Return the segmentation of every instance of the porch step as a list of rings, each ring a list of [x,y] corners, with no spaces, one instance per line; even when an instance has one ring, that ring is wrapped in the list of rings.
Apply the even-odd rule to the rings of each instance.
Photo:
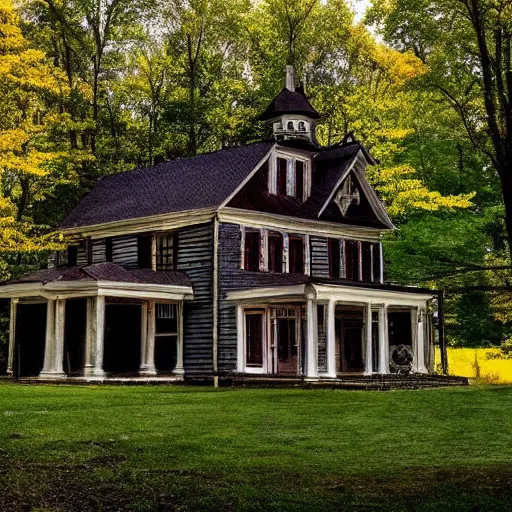
[[[341,376],[335,379],[321,379],[314,381],[296,377],[280,377],[236,376],[220,378],[218,384],[224,386],[271,387],[290,387],[313,388],[353,389],[374,390],[411,389],[420,389],[470,385],[467,377],[416,374],[408,375],[388,374],[386,375],[356,376]]]

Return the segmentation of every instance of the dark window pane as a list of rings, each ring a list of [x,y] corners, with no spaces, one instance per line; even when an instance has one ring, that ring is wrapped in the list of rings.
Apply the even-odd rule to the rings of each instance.
[[[376,282],[380,282],[381,263],[380,256],[380,244],[378,243],[374,243],[373,246],[373,281]]]
[[[345,254],[346,270],[345,275],[347,279],[355,280],[359,280],[359,258],[358,243],[354,241],[345,241]]]
[[[78,247],[79,246],[73,245],[69,246],[68,247],[68,266],[75,266],[77,265]]]
[[[112,254],[112,249],[113,245],[112,242],[112,238],[106,238],[105,241],[106,261],[108,262],[112,262],[113,252]]]
[[[246,314],[245,318],[246,320],[246,366],[263,366],[263,314]]]
[[[289,244],[289,250],[290,262],[289,269],[290,273],[304,273],[304,243],[302,238],[294,238],[290,237]]]
[[[336,239],[329,239],[329,273],[330,277],[339,278],[340,276],[340,241]]]
[[[245,243],[244,266],[245,270],[259,271],[260,255],[260,231],[246,231],[245,236]]]
[[[176,252],[175,243],[175,238],[172,234],[170,235],[165,235],[157,237],[157,270],[171,270],[175,269]]]
[[[304,162],[300,161],[295,162],[296,171],[295,182],[296,180],[295,187],[295,196],[302,201],[303,200],[304,186]]]
[[[287,159],[277,158],[277,193],[280,195],[286,195],[287,189],[286,185],[287,183]]]
[[[278,272],[282,272],[283,239],[282,235],[278,233],[269,233],[268,238],[268,267],[269,271]]]
[[[152,268],[151,248],[152,244],[152,237],[149,235],[141,235],[137,237],[138,253],[138,268]]]
[[[371,271],[372,267],[371,254],[371,243],[367,242],[362,242],[362,267],[363,281],[367,282],[371,282]]]

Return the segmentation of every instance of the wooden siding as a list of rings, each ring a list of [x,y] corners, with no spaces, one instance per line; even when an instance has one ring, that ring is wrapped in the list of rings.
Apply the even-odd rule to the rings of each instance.
[[[106,261],[106,248],[105,239],[99,239],[93,240],[92,251],[92,264],[98,263],[102,263]]]
[[[231,224],[220,224],[219,229],[219,311],[218,356],[218,365],[219,371],[223,371],[236,370],[237,358],[237,329],[236,306],[231,302],[226,299],[226,295],[229,290],[234,288],[235,284],[232,278],[233,271],[240,270],[241,260],[241,231],[239,225]],[[225,275],[229,273],[229,278]]]
[[[83,241],[78,248],[77,255],[77,265],[80,266],[84,266],[88,264],[87,249],[87,242]]]
[[[131,268],[136,268],[138,264],[138,257],[137,236],[127,236],[123,237],[115,237],[112,241],[112,263]]]
[[[194,293],[194,300],[185,302],[184,309],[184,364],[186,373],[211,373],[213,369],[213,227],[212,222],[204,225],[193,226],[180,230],[177,234],[177,270],[186,274],[192,282]]]
[[[329,277],[329,259],[328,240],[327,238],[315,237],[311,236],[310,239],[311,263],[311,273],[312,277]]]

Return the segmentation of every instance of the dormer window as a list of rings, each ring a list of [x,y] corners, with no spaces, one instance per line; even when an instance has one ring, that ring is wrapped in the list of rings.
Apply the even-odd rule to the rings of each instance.
[[[282,196],[294,197],[304,202],[310,196],[310,181],[311,183],[309,160],[295,157],[278,155],[270,161],[270,171],[268,175],[268,185],[270,193]]]

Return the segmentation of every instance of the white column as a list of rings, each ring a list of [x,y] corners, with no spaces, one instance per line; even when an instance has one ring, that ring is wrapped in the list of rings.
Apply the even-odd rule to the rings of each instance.
[[[44,361],[44,365],[42,370],[38,376],[48,378],[55,378],[64,377],[63,366],[64,336],[65,306],[65,300],[48,299],[47,304],[47,314]]]
[[[388,333],[387,310],[387,306],[383,306],[379,308],[379,374],[389,374],[389,340]]]
[[[148,301],[148,303],[142,306],[141,352],[141,363],[139,371],[140,375],[156,375],[156,370],[154,357],[155,345],[156,313],[155,301]]]
[[[176,366],[174,372],[175,374],[182,375],[184,374],[184,335],[183,322],[184,306],[184,302],[180,301],[177,306],[177,316],[178,314],[177,323],[178,328],[177,339],[177,359]]]
[[[425,339],[424,334],[425,330],[424,323],[426,321],[425,314],[425,310],[421,308],[418,311],[417,321],[416,352],[416,371],[420,373],[429,373],[425,365]]]
[[[365,359],[365,374],[370,376],[373,372],[373,362],[372,339],[372,310],[371,303],[367,303],[365,310],[366,319],[365,324],[366,324],[365,333],[366,342]]]
[[[326,349],[327,367],[327,376],[332,378],[336,377],[335,345],[335,301],[331,299],[328,304],[327,309],[327,345]]]
[[[103,369],[104,341],[105,313],[105,296],[99,296],[87,299],[86,339],[85,356],[84,375],[90,377],[104,377],[105,373]]]
[[[317,327],[314,320],[314,304],[312,299],[308,298],[307,303],[307,319],[306,356],[306,377],[311,378],[317,378],[318,374],[318,353],[315,332]]]
[[[13,375],[13,366],[15,349],[16,329],[16,319],[18,299],[11,299],[10,304],[10,309],[9,332],[9,345],[8,354],[7,375]]]

